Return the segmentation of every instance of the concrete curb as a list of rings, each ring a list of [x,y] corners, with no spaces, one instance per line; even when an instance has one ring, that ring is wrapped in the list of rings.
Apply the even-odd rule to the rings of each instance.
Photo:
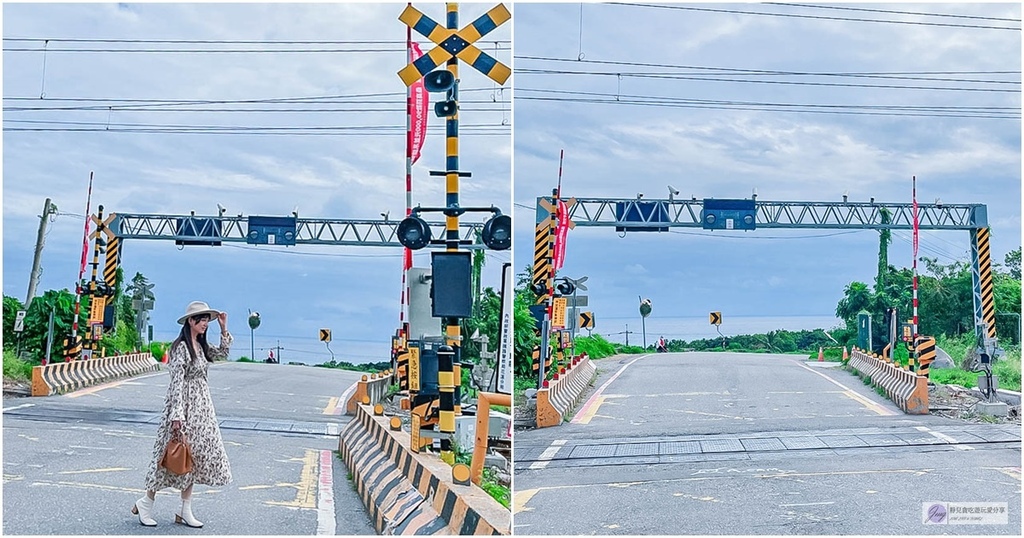
[[[364,404],[373,405],[381,402],[386,394],[388,389],[392,382],[392,377],[390,373],[386,373],[373,374],[369,376],[363,374],[362,378],[347,389],[343,396],[351,394],[345,400],[345,413],[348,415],[355,415],[359,404]]]
[[[929,410],[927,384],[928,378],[902,368],[888,360],[871,355],[855,348],[849,358],[848,365],[855,370],[870,379],[873,384],[882,388],[885,392],[886,396],[908,414],[928,414]]]
[[[161,365],[148,352],[93,359],[54,363],[43,366],[34,366],[32,373],[32,396],[47,396],[55,394],[63,394],[101,383],[121,378],[128,377],[159,370]]]
[[[577,358],[572,360],[566,369],[553,380],[549,382],[547,387],[538,390],[536,398],[536,424],[538,428],[560,425],[578,402],[584,391],[590,384],[596,373],[596,369],[589,358]]]
[[[410,436],[407,432],[390,430],[386,416],[373,416],[371,406],[357,405],[354,418],[340,434],[339,450],[353,477],[357,492],[365,505],[378,532],[386,535],[441,534],[451,535],[468,534],[509,535],[511,530],[511,513],[476,485],[462,486],[453,484],[450,466],[430,454],[414,454],[409,449]]]

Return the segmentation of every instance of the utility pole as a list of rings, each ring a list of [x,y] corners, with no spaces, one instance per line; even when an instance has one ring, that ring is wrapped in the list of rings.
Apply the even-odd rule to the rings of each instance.
[[[34,297],[40,274],[40,270],[41,256],[45,239],[48,217],[57,212],[57,207],[51,203],[51,198],[46,198],[40,220],[32,268],[31,270],[25,307],[27,310]]]

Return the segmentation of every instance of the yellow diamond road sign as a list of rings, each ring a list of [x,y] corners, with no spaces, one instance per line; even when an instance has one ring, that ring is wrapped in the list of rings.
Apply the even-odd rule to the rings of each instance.
[[[594,326],[594,316],[592,312],[581,312],[579,315],[579,327],[583,329],[592,329]]]
[[[323,328],[319,330],[319,340],[325,342],[331,342],[331,330],[329,329]]]
[[[473,44],[482,37],[511,18],[511,14],[503,4],[499,4],[461,30],[456,31],[440,25],[409,4],[399,17],[401,21],[439,46],[433,49],[398,72],[406,86],[410,86],[425,75],[454,56],[470,65],[496,82],[503,85],[511,74],[510,68],[482,51]]]

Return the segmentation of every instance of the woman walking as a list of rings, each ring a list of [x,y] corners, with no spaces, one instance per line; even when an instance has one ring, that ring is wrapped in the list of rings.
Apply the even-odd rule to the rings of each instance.
[[[231,481],[231,472],[215,413],[207,378],[208,364],[216,358],[226,358],[233,339],[227,329],[227,314],[210,308],[205,302],[196,301],[189,304],[184,315],[177,320],[182,327],[179,337],[172,343],[169,361],[170,380],[152,458],[145,481],[146,495],[136,501],[131,510],[145,527],[157,525],[151,515],[156,492],[167,487],[181,490],[182,507],[175,517],[175,522],[197,528],[204,524],[195,518],[191,509],[191,496],[194,483],[220,487]],[[193,461],[192,471],[181,475],[175,474],[161,466],[165,448],[174,435],[180,432],[190,447]],[[220,324],[220,346],[215,348],[208,346],[206,329],[213,318]]]

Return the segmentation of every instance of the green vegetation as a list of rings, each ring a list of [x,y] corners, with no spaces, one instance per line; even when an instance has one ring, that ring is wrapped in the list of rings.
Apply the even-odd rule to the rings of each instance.
[[[238,358],[236,362],[251,363],[257,362],[252,359],[246,356],[242,356]]]
[[[919,334],[935,336],[937,346],[950,355],[957,367],[950,369],[930,368],[930,380],[942,384],[956,384],[968,387],[976,387],[978,373],[962,370],[964,360],[976,346],[973,315],[973,287],[970,265],[964,261],[943,265],[930,258],[922,258],[928,274],[919,275]],[[887,236],[881,233],[879,267],[873,290],[860,281],[847,285],[836,309],[836,315],[845,321],[846,329],[832,334],[847,346],[856,344],[856,318],[859,311],[866,310],[871,314],[873,327],[883,329],[874,331],[871,348],[879,354],[888,343],[886,308],[895,307],[901,320],[909,319],[912,314],[912,270],[898,269],[887,264],[886,251],[888,245]],[[1011,390],[1020,391],[1020,335],[1019,326],[1021,307],[1021,252],[1019,248],[1004,256],[1005,265],[993,263],[993,283],[996,312],[996,328],[1006,355],[993,363],[993,373],[999,377],[999,387]],[[893,360],[902,365],[908,364],[909,354],[903,342],[896,342],[893,351]]]
[[[70,334],[74,319],[75,294],[67,289],[46,291],[32,299],[30,306],[26,309],[23,303],[15,297],[3,296],[3,345],[5,351],[20,348],[21,358],[35,365],[41,364],[46,349],[49,315],[53,313],[54,324],[53,337],[49,362],[63,361],[65,338]],[[107,356],[136,352],[142,344],[136,328],[135,312],[132,308],[130,292],[147,283],[146,278],[141,273],[137,273],[125,291],[123,269],[119,268],[116,274],[114,294],[109,303],[114,305],[113,330],[106,331],[100,342],[100,347]],[[83,335],[88,325],[91,297],[86,295],[81,298],[78,319],[79,332]],[[13,331],[17,310],[26,310],[24,329],[20,335]],[[150,348],[158,347],[153,354],[159,361],[167,344],[153,343]]]
[[[345,361],[338,361],[332,360],[322,364],[314,365],[317,367],[339,369],[371,373],[376,373],[391,368],[391,361],[383,362],[355,364]]]
[[[30,381],[33,364],[17,358],[13,350],[3,349],[3,375],[5,379],[11,379],[17,381]]]
[[[615,345],[609,342],[599,334],[585,337],[580,336],[575,339],[576,352],[578,354],[586,353],[591,359],[597,359],[607,357],[616,354],[617,351]]]
[[[510,487],[499,484],[496,474],[494,470],[490,468],[485,468],[482,472],[482,477],[480,487],[499,503],[507,509],[511,508],[510,507],[511,502]]]
[[[492,469],[484,467],[479,486],[493,498],[507,509],[510,508],[510,500],[511,498],[509,486],[503,485],[499,482],[497,475]],[[457,463],[461,463],[471,467],[472,460],[472,453],[457,444],[453,440],[452,447],[455,457],[452,467]]]

